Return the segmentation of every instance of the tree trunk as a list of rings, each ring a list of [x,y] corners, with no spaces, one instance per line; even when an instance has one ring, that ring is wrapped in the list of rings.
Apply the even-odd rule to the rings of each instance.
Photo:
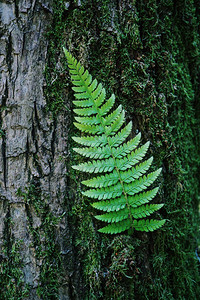
[[[66,155],[68,147],[68,118],[64,109],[55,120],[51,112],[46,110],[46,101],[44,95],[45,78],[44,74],[47,56],[48,39],[47,37],[48,27],[51,23],[53,18],[52,3],[47,1],[4,1],[0,3],[1,23],[1,134],[1,162],[0,166],[1,190],[1,225],[0,229],[1,235],[0,243],[2,256],[1,297],[5,299],[24,299],[27,293],[27,299],[54,299],[58,293],[61,299],[71,299],[72,288],[75,284],[70,278],[75,276],[77,261],[74,261],[74,255],[66,211],[65,198],[67,194],[66,165],[65,161],[59,158]],[[65,260],[67,264],[63,270],[62,276],[58,275]]]
[[[199,118],[199,68],[200,62],[198,49],[200,40],[198,32],[199,18],[198,1],[162,1],[158,4],[156,0],[118,1],[103,0],[99,1],[75,1],[31,0],[5,1],[0,2],[1,29],[0,58],[1,71],[0,154],[0,281],[1,299],[164,299],[198,299],[200,278],[198,270],[199,252],[199,217],[198,213],[199,175],[199,138],[198,134]],[[83,199],[80,192],[81,188],[79,175],[70,168],[79,159],[73,152],[74,143],[71,138],[76,132],[73,126],[72,93],[62,46],[66,46],[89,70],[93,77],[102,82],[108,93],[114,92],[118,102],[127,110],[126,117],[134,121],[133,135],[141,130],[144,141],[151,140],[150,154],[154,155],[154,168],[163,167],[163,172],[159,180],[160,192],[155,201],[166,204],[160,213],[168,221],[162,229],[149,234],[136,232],[131,236],[123,234],[112,237],[97,233],[98,225],[93,216],[94,212],[87,199]]]

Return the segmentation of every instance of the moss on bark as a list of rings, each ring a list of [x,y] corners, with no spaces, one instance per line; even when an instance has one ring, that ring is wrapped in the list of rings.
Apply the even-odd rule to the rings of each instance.
[[[136,233],[132,236],[121,235],[111,238],[97,233],[98,224],[93,218],[93,211],[86,199],[80,198],[79,185],[75,180],[75,174],[70,171],[69,184],[77,188],[77,192],[70,194],[69,200],[72,204],[70,219],[76,228],[75,244],[81,258],[84,281],[84,299],[197,299],[200,293],[199,282],[198,262],[195,252],[199,244],[199,214],[198,210],[199,178],[198,170],[200,161],[198,128],[199,124],[198,114],[199,82],[199,60],[198,9],[197,2],[190,0],[175,2],[170,0],[166,1],[145,0],[131,1],[72,1],[66,7],[61,0],[54,13],[55,18],[50,39],[48,74],[56,80],[48,83],[48,94],[51,100],[51,110],[62,109],[63,105],[71,106],[72,93],[68,91],[68,76],[60,50],[63,43],[90,71],[93,76],[103,83],[109,93],[114,91],[118,102],[123,104],[127,111],[127,118],[134,120],[134,135],[139,129],[145,138],[152,141],[151,149],[155,158],[155,168],[163,166],[163,175],[160,181],[160,192],[156,200],[166,203],[162,213],[168,221],[164,228],[151,234]],[[64,103],[62,96],[67,95]],[[78,159],[72,155],[71,160]],[[72,140],[68,141],[72,148]]]

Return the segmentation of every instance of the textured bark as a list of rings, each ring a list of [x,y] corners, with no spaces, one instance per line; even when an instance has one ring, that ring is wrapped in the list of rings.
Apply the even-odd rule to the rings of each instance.
[[[37,299],[36,290],[40,284],[40,274],[44,256],[37,258],[35,246],[37,247],[33,234],[31,234],[30,227],[35,230],[39,229],[40,244],[44,249],[47,236],[43,236],[42,220],[43,216],[39,213],[22,197],[21,192],[26,192],[25,188],[29,187],[30,183],[35,184],[39,187],[39,195],[51,212],[57,217],[61,216],[64,211],[64,195],[66,195],[66,163],[60,159],[67,152],[67,135],[68,119],[65,112],[60,113],[55,123],[51,113],[45,110],[46,102],[43,91],[45,81],[44,74],[48,42],[46,34],[52,19],[52,3],[48,1],[39,1],[23,0],[21,1],[1,1],[0,5],[1,25],[0,57],[1,69],[1,123],[2,137],[0,141],[1,154],[0,159],[0,192],[1,196],[0,225],[0,246],[3,260],[8,259],[13,245],[20,240],[19,254],[21,258],[20,267],[23,271],[22,281],[30,286],[31,293],[27,299]],[[69,284],[69,277],[74,268],[70,270],[70,262],[72,258],[72,246],[68,240],[70,236],[66,215],[59,222],[54,232],[57,244],[59,245],[62,258],[68,256],[68,270],[63,273],[64,282],[60,284],[60,299],[70,299]],[[10,241],[5,253],[5,244]],[[0,290],[5,294],[5,289]]]
[[[129,1],[98,1],[10,0],[0,1],[0,71],[0,137],[0,299],[124,299],[156,299],[198,299],[199,292],[198,253],[198,198],[199,188],[198,177],[199,155],[198,151],[199,97],[199,36],[197,31],[198,19],[198,1],[145,0]],[[103,83],[109,93],[116,92],[117,104],[122,103],[127,112],[127,118],[133,120],[133,135],[140,130],[144,139],[152,141],[150,151],[155,157],[155,168],[163,166],[163,174],[160,180],[160,191],[156,201],[166,204],[161,213],[168,221],[162,230],[151,234],[135,233],[131,236],[123,235],[112,237],[97,234],[98,224],[93,217],[94,212],[88,202],[80,196],[80,180],[70,167],[76,158],[71,150],[73,146],[70,136],[75,134],[72,124],[71,102],[73,98],[62,49],[63,43],[87,67],[93,76]]]

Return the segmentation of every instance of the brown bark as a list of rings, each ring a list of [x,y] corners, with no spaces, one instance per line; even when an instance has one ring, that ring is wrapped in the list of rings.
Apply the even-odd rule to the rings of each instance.
[[[46,35],[47,28],[51,21],[52,15],[51,1],[37,1],[25,0],[23,1],[4,1],[0,3],[1,27],[0,55],[1,73],[1,103],[1,127],[2,137],[0,141],[1,154],[0,159],[0,193],[1,197],[0,208],[0,247],[3,259],[7,260],[13,244],[20,241],[19,254],[22,260],[21,264],[24,275],[24,283],[30,285],[31,295],[29,299],[37,299],[36,290],[40,282],[41,267],[45,261],[44,257],[37,257],[37,244],[34,239],[34,234],[30,234],[32,230],[38,231],[41,247],[45,249],[48,235],[43,234],[42,222],[43,215],[25,200],[19,191],[26,192],[25,188],[34,183],[39,187],[41,200],[45,202],[48,209],[55,217],[60,217],[64,211],[64,196],[66,192],[66,167],[64,162],[59,158],[66,154],[67,137],[66,130],[68,119],[65,112],[60,113],[55,123],[51,114],[45,110],[46,103],[43,91],[45,79],[44,74],[48,42]],[[70,235],[66,217],[62,217],[58,224],[54,233],[63,259],[67,254],[68,265],[72,264],[72,246],[68,241]],[[69,282],[69,267],[66,266],[60,290],[60,299],[70,299]],[[10,241],[5,254],[5,244]]]

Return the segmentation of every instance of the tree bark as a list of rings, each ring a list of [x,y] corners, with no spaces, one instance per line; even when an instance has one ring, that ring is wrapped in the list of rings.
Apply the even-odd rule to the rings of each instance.
[[[0,299],[197,299],[199,294],[198,249],[198,238],[199,218],[198,214],[199,172],[199,141],[198,130],[199,69],[200,62],[198,48],[199,43],[197,3],[193,1],[152,1],[75,1],[31,0],[5,1],[0,2],[1,31],[0,52],[1,77],[0,146],[0,265]],[[71,102],[73,98],[65,60],[62,50],[64,44],[106,88],[109,93],[116,93],[118,103],[122,103],[127,112],[127,119],[133,119],[133,134],[141,130],[144,141],[151,140],[151,152],[155,158],[155,168],[163,166],[163,174],[160,180],[160,191],[156,201],[166,204],[160,215],[169,220],[164,228],[151,234],[137,233],[132,236],[118,235],[114,237],[102,236],[97,232],[98,224],[93,217],[94,213],[87,200],[80,196],[80,179],[70,166],[78,159],[72,151],[73,145],[71,136],[76,134],[72,124],[73,116]]]
[[[76,272],[76,264],[73,260],[71,237],[68,224],[67,215],[62,215],[66,210],[64,206],[65,196],[67,192],[66,175],[66,163],[59,158],[67,154],[67,131],[68,123],[67,114],[63,110],[59,115],[55,123],[51,113],[46,111],[46,102],[43,91],[45,83],[44,74],[47,54],[48,40],[46,34],[52,21],[52,1],[4,1],[0,3],[1,25],[1,133],[0,179],[1,183],[0,189],[1,199],[0,245],[2,257],[1,299],[25,299],[26,293],[28,299],[53,299],[56,294],[60,294],[60,299],[71,299],[73,282],[69,283],[72,272]],[[64,258],[69,262],[62,276],[63,280],[59,278],[59,288],[56,284],[57,271]],[[26,292],[26,285],[29,286],[30,292]],[[42,296],[42,292],[50,297]],[[15,259],[18,254],[19,260]],[[55,248],[59,246],[59,251]],[[45,289],[49,290],[49,295]]]

